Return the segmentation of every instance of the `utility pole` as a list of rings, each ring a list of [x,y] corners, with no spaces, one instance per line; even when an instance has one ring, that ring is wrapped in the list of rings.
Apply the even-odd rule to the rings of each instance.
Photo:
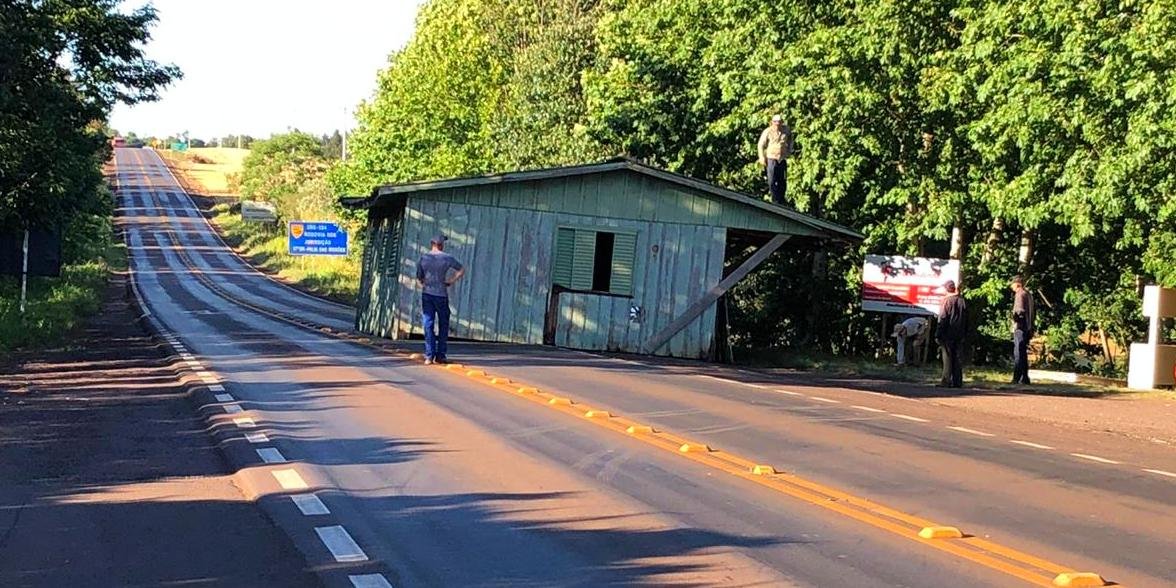
[[[342,131],[341,160],[346,162],[348,153],[347,146],[347,141],[349,118],[349,109],[345,107],[343,108],[344,116],[344,123]]]

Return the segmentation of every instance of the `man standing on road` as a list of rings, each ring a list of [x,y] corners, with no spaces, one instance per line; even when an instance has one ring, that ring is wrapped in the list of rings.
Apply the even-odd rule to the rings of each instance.
[[[1032,295],[1024,288],[1023,279],[1019,276],[1015,276],[1010,284],[1014,294],[1014,302],[1012,314],[1013,350],[1014,365],[1013,374],[1013,384],[1030,385],[1029,373],[1028,350],[1029,342],[1033,334],[1035,308]]]
[[[962,387],[962,345],[967,326],[966,305],[962,297],[958,294],[955,282],[949,280],[943,285],[948,294],[943,300],[938,319],[936,338],[941,347],[943,366],[941,385],[956,388]]]
[[[896,340],[897,346],[896,364],[901,366],[908,364],[906,351],[910,349],[910,364],[916,365],[920,364],[922,357],[921,349],[926,345],[928,337],[928,322],[926,318],[920,317],[911,317],[895,325],[892,335]]]
[[[438,234],[431,239],[431,250],[420,257],[417,269],[417,278],[422,287],[422,302],[423,324],[425,335],[425,364],[447,363],[447,341],[449,328],[450,310],[448,299],[448,288],[458,281],[464,274],[464,268],[458,260],[443,250],[447,237],[442,234]],[[450,278],[449,271],[454,270],[454,274]]]
[[[758,142],[758,157],[760,165],[765,167],[767,183],[773,203],[784,205],[787,183],[787,158],[791,155],[793,135],[791,129],[784,123],[781,115],[777,114],[772,117],[770,126],[762,132]]]

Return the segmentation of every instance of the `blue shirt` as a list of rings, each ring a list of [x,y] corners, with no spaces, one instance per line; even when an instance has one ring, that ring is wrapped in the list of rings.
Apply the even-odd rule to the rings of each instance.
[[[424,294],[447,298],[448,293],[446,282],[449,270],[461,270],[463,266],[451,255],[442,251],[431,251],[421,256],[417,268],[417,279],[424,282],[423,290]]]

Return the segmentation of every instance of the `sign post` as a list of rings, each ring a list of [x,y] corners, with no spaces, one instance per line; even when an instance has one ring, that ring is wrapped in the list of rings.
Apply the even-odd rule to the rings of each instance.
[[[21,278],[21,296],[19,310],[22,317],[26,310],[27,290],[29,250],[29,232],[26,227],[23,236],[23,254]]]
[[[288,238],[288,254],[299,256],[346,256],[348,252],[348,234],[337,223],[322,221],[289,221],[287,234]]]

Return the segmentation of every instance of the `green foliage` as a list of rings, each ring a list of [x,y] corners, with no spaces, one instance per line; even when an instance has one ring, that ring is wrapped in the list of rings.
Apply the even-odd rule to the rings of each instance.
[[[179,76],[177,68],[158,65],[144,57],[140,46],[149,38],[148,28],[155,20],[155,12],[149,5],[124,14],[115,0],[12,0],[0,12],[0,150],[0,227],[59,226],[76,214],[101,212],[102,203],[97,189],[102,180],[100,166],[109,154],[102,121],[116,103],[132,104],[156,98],[159,89]]]
[[[307,133],[295,131],[272,136],[269,140],[256,141],[242,164],[241,179],[241,193],[245,198],[276,203],[280,208],[287,204],[289,197],[301,191],[306,183],[322,176],[327,166],[322,147],[317,138]]]
[[[361,248],[353,245],[351,255],[344,257],[295,257],[287,254],[287,243],[284,228],[243,222],[240,216],[229,212],[229,206],[221,205],[215,209],[214,221],[223,230],[228,242],[241,248],[252,263],[314,292],[347,303],[354,303],[359,283]],[[301,204],[313,212],[293,212],[301,218],[330,218],[313,199],[307,199]],[[322,201],[330,199],[329,192],[324,191],[314,194],[324,194]],[[354,240],[356,233],[353,229],[351,235]]]
[[[28,285],[28,301],[25,316],[19,313],[20,278],[0,276],[0,351],[4,351],[57,344],[82,323],[85,318],[99,310],[107,278],[111,270],[125,269],[126,252],[122,245],[114,242],[109,217],[98,215],[83,215],[75,218],[67,229],[67,237],[63,245],[64,264],[60,278],[30,277]]]
[[[735,290],[731,313],[738,341],[753,347],[804,346],[855,354],[878,345],[877,320],[856,310],[862,252],[949,256],[952,230],[963,236],[958,251],[977,332],[976,360],[999,364],[1008,353],[1009,276],[1025,273],[1039,299],[1040,325],[1056,363],[1082,365],[1084,355],[1096,356],[1094,369],[1113,370],[1122,358],[1077,342],[1078,335],[1101,332],[1120,346],[1139,336],[1138,280],[1176,285],[1176,27],[1176,12],[1166,0],[1060,0],[1001,2],[990,0],[769,1],[763,0],[431,0],[422,10],[415,36],[380,75],[378,94],[358,111],[359,129],[349,137],[352,158],[327,176],[335,192],[366,194],[376,184],[586,161],[617,152],[749,192],[764,193],[754,142],[772,113],[782,113],[796,133],[796,151],[789,165],[789,197],[798,209],[856,228],[868,237],[861,249],[794,249]]]

